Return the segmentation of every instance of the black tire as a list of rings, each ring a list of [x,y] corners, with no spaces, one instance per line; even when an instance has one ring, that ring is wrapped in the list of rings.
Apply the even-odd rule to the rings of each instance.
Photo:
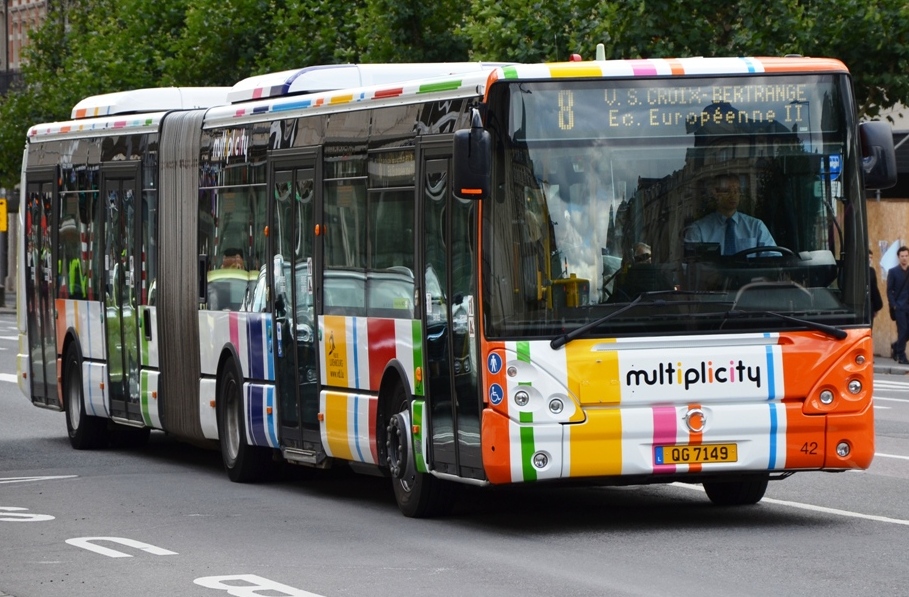
[[[769,474],[751,476],[729,481],[716,481],[702,483],[706,493],[713,504],[720,506],[740,506],[757,504],[763,497],[769,481]]]
[[[217,403],[219,440],[224,467],[231,481],[239,483],[250,483],[258,481],[267,475],[273,468],[272,449],[249,445],[246,441],[246,434],[242,395],[242,377],[234,362],[229,362],[223,371]]]
[[[113,425],[109,432],[110,443],[111,447],[119,449],[132,449],[139,448],[147,444],[150,434],[151,429],[147,427],[143,428],[136,428],[123,425]]]
[[[394,493],[398,507],[405,516],[413,518],[430,518],[447,514],[451,511],[457,496],[457,485],[437,478],[430,474],[417,472],[413,459],[413,451],[407,440],[410,436],[406,429],[402,429],[404,418],[399,414],[409,412],[411,399],[403,387],[398,383],[392,394],[392,409],[386,420],[386,443],[387,463],[390,469]]]
[[[72,344],[67,350],[64,361],[64,389],[63,396],[67,427],[70,443],[74,449],[81,450],[104,448],[108,445],[107,420],[103,418],[87,415],[84,406],[81,364],[81,355],[76,345]]]

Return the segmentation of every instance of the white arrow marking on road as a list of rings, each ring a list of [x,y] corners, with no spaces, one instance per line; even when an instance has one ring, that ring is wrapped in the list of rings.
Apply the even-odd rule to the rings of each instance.
[[[78,475],[67,475],[65,476],[44,476],[20,477],[0,478],[0,484],[16,483],[60,479],[76,478]]]
[[[23,512],[28,510],[27,508],[19,507],[0,507],[0,512],[8,512],[5,514],[0,514],[0,521],[11,522],[36,522],[53,520],[55,516],[39,514],[27,514]]]
[[[0,373],[0,381],[4,381],[8,382],[17,383],[18,378],[17,375],[5,373]]]
[[[116,550],[93,544],[94,541],[104,541],[121,544],[126,546],[131,547],[156,555],[178,555],[177,553],[145,543],[126,538],[112,537],[82,537],[78,538],[67,539],[65,543],[78,547],[83,548],[108,557],[116,558],[133,557],[133,556]]]

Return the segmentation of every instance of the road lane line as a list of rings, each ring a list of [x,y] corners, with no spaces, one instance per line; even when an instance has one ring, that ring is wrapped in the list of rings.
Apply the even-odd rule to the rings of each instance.
[[[875,457],[881,457],[899,459],[905,460],[909,460],[909,456],[894,455],[890,454],[879,453],[875,453]]]
[[[846,517],[856,518],[905,526],[909,526],[909,520],[896,519],[882,516],[872,515],[826,507],[765,497],[761,501],[761,503],[767,503],[811,511]],[[703,487],[699,485],[694,485],[676,482],[671,485],[702,491]]]

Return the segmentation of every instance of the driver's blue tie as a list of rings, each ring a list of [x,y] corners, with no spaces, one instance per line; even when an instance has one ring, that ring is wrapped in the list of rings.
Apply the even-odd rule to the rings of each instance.
[[[726,220],[724,244],[724,248],[723,255],[732,255],[736,253],[736,244],[734,227],[736,222],[731,217]]]

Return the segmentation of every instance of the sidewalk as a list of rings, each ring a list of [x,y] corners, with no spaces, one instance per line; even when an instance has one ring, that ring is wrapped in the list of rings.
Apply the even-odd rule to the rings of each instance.
[[[894,360],[886,356],[882,356],[874,355],[874,374],[909,375],[909,365],[904,365],[896,363]]]

